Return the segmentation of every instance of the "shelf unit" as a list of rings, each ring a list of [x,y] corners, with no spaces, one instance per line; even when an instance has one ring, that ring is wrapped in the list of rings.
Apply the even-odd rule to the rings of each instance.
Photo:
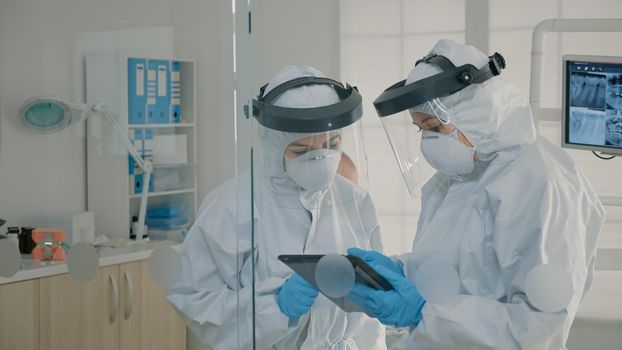
[[[196,189],[193,188],[189,189],[185,189],[168,191],[154,192],[150,192],[149,197],[168,196],[180,194],[194,193]],[[135,195],[130,195],[130,199],[139,199],[141,198],[141,194],[133,194]]]
[[[134,124],[128,125],[129,130],[130,129],[154,129],[175,128],[194,128],[195,125],[192,123],[180,123],[178,124]]]
[[[150,207],[171,202],[182,203],[192,223],[195,219],[197,207],[197,183],[196,90],[195,63],[191,60],[172,58],[156,58],[129,56],[105,53],[86,55],[85,74],[86,103],[102,103],[118,116],[118,122],[128,135],[133,135],[138,129],[151,130],[152,135],[186,135],[187,143],[187,163],[177,164],[155,164],[153,173],[154,191],[149,193],[147,206]],[[95,115],[87,119],[87,195],[88,211],[95,211],[95,223],[98,233],[113,237],[128,237],[132,218],[138,214],[141,195],[132,193],[133,177],[129,172],[129,154],[105,121]],[[132,58],[139,58],[147,60],[163,60],[180,62],[180,69],[181,119],[178,123],[144,124],[129,124],[128,115],[129,108],[128,85],[128,60]],[[158,187],[159,173],[176,172],[180,180],[177,188]]]

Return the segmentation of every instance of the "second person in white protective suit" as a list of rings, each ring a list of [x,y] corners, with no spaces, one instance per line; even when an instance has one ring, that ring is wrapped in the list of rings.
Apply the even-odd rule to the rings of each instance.
[[[576,167],[571,158],[558,147],[537,136],[528,102],[516,88],[497,77],[506,63],[499,54],[488,57],[477,49],[447,40],[440,40],[430,54],[418,62],[406,80],[387,89],[374,103],[383,123],[411,194],[421,194],[421,211],[412,252],[398,261],[378,253],[353,249],[348,251],[364,258],[394,286],[395,290],[387,292],[375,290],[357,284],[349,296],[385,324],[408,328],[411,332],[407,349],[564,349],[572,323],[583,297],[591,285],[597,241],[604,219],[603,207],[587,179]],[[451,285],[452,270],[455,277],[455,293],[440,300],[429,289],[430,285],[445,286],[435,292],[443,295]],[[426,267],[430,261],[440,261],[450,268],[443,274],[430,274]],[[423,158],[437,171],[421,188]],[[554,271],[535,286],[529,283],[532,271]],[[567,298],[565,304],[555,305],[565,294]]]
[[[255,343],[257,349],[386,349],[384,328],[378,321],[360,313],[345,313],[277,259],[280,254],[312,254],[345,253],[346,248],[354,246],[370,250],[383,250],[374,206],[366,190],[366,168],[361,137],[361,99],[356,89],[325,78],[321,72],[309,66],[288,66],[275,75],[249,109],[257,121],[257,143],[254,148],[253,186],[254,204],[248,194],[252,180],[247,174],[236,181],[228,182],[207,195],[199,211],[199,216],[184,243],[181,251],[183,267],[181,280],[169,290],[168,298],[195,335],[205,344],[216,350],[250,348],[253,344],[251,288],[253,259],[255,271]]]

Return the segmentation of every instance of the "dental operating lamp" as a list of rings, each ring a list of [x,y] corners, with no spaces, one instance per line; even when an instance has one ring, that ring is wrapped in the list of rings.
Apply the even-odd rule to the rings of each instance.
[[[136,163],[144,171],[144,185],[142,189],[138,219],[138,231],[136,234],[137,239],[141,239],[145,233],[145,220],[149,187],[153,170],[153,165],[151,161],[142,158],[117,121],[113,113],[108,110],[103,104],[99,103],[91,105],[74,103],[48,98],[43,98],[37,97],[27,101],[21,106],[19,114],[22,124],[27,128],[32,131],[43,134],[55,133],[71,125],[79,123],[87,117],[94,115],[100,116],[108,122],[129,153]]]

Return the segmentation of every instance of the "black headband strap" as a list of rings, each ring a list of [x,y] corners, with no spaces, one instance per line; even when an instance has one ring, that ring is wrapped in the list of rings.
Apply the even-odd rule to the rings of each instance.
[[[303,77],[290,80],[278,85],[272,89],[264,96],[265,90],[268,84],[265,85],[260,88],[260,93],[257,100],[270,104],[279,96],[285,92],[291,89],[302,86],[317,84],[326,85],[330,85],[334,87],[343,91],[346,90],[342,83],[332,79],[320,77],[315,77],[310,76],[306,77]],[[338,92],[340,96],[343,94]]]
[[[506,65],[504,58],[498,52],[489,57],[487,64],[482,67],[478,68],[471,64],[465,64],[457,67],[446,57],[436,54],[430,54],[417,61],[415,65],[422,63],[432,64],[440,68],[442,72],[419,80],[410,84],[406,84],[406,80],[402,80],[386,89],[373,103],[379,116],[382,117],[394,114],[416,106],[424,102],[429,101],[435,98],[450,95],[472,84],[482,83],[495,76],[499,75]]]

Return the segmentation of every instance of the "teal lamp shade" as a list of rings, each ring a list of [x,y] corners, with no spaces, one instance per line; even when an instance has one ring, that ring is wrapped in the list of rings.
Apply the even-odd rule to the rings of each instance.
[[[59,131],[69,126],[72,120],[72,111],[62,102],[50,99],[35,98],[28,101],[21,107],[20,111],[21,119],[24,125],[31,130],[41,133],[51,133]]]

